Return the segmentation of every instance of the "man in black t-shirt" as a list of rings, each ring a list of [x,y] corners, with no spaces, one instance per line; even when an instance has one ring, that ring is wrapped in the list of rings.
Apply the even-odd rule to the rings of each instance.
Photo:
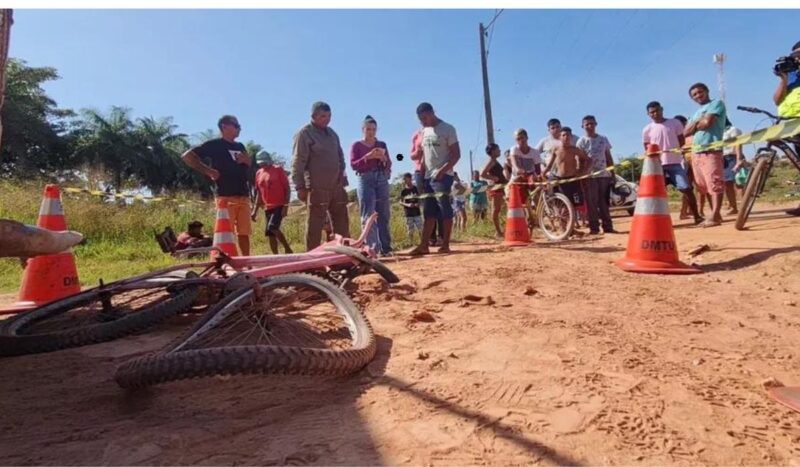
[[[422,233],[423,223],[419,206],[419,201],[415,197],[419,195],[418,189],[413,185],[412,176],[409,172],[403,175],[403,189],[401,190],[400,203],[403,207],[405,215],[407,231],[410,238],[413,242],[414,232]]]
[[[218,200],[227,200],[229,217],[238,237],[238,242],[242,255],[249,256],[251,227],[248,173],[252,161],[243,144],[235,141],[239,136],[241,127],[235,116],[225,115],[218,120],[218,127],[221,133],[220,138],[210,140],[185,152],[182,157],[183,161],[190,167],[216,182]]]

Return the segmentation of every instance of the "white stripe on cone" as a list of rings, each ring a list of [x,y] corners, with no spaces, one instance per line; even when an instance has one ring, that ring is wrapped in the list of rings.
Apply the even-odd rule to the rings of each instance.
[[[663,170],[660,163],[660,159],[656,156],[652,156],[646,158],[643,165],[641,176],[663,176]]]
[[[634,213],[636,215],[669,215],[668,201],[663,198],[640,197],[637,200]]]
[[[235,238],[232,232],[218,232],[214,234],[213,241],[213,245],[217,245],[225,243],[231,243],[231,244],[235,243]]]
[[[226,208],[221,208],[223,209],[218,209],[217,212],[216,219],[229,219],[228,209]]]
[[[63,207],[59,199],[55,198],[47,198],[43,198],[39,213],[40,216],[47,215],[64,215]]]
[[[510,218],[522,218],[526,217],[524,208],[511,208],[507,210],[507,217]]]

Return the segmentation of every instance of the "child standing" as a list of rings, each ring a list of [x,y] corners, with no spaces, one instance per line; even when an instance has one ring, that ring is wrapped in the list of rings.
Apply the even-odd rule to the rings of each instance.
[[[258,207],[263,206],[265,210],[266,224],[265,233],[268,238],[272,254],[278,254],[278,241],[284,247],[285,253],[290,254],[292,250],[280,229],[282,219],[287,215],[290,196],[290,190],[288,178],[282,167],[275,165],[269,153],[262,151],[256,157],[256,161],[259,167],[256,176],[257,201],[251,217],[255,221]]]

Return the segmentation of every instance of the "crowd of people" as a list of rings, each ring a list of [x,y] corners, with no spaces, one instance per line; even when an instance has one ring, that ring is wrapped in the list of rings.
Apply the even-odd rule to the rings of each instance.
[[[484,222],[490,214],[497,236],[504,236],[501,213],[506,197],[506,188],[511,181],[522,187],[523,198],[528,196],[535,182],[550,181],[584,213],[590,234],[615,233],[609,205],[610,193],[615,183],[610,140],[597,132],[598,119],[588,114],[580,122],[584,134],[580,137],[554,117],[547,122],[547,134],[531,147],[527,130],[520,128],[514,132],[515,143],[501,160],[501,147],[493,143],[486,146],[487,160],[481,171],[473,171],[468,181],[461,180],[454,168],[462,156],[455,127],[438,117],[431,103],[423,102],[415,110],[421,126],[412,136],[410,155],[415,171],[403,175],[399,203],[403,209],[408,234],[416,244],[409,255],[425,255],[436,245],[440,254],[449,252],[453,228],[467,229],[469,205],[475,222]],[[311,109],[311,121],[294,134],[290,177],[266,152],[255,156],[259,168],[254,179],[258,198],[251,211],[248,180],[252,159],[238,139],[241,127],[236,117],[227,114],[217,121],[221,136],[185,151],[183,158],[186,164],[216,182],[217,198],[226,200],[242,255],[250,255],[251,221],[255,221],[259,207],[265,209],[266,231],[272,253],[293,252],[279,227],[287,212],[292,185],[307,209],[305,243],[308,251],[320,245],[323,232],[349,236],[346,160],[338,134],[330,127],[331,107],[323,102],[315,102]],[[651,100],[644,108],[651,121],[642,129],[642,145],[658,144],[666,183],[682,193],[681,219],[690,218],[703,228],[721,225],[723,198],[728,198],[728,215],[737,214],[736,187],[741,188],[747,178],[747,165],[741,146],[726,147],[725,151],[701,149],[693,153],[681,153],[683,146],[704,147],[742,134],[729,120],[724,101],[711,98],[708,86],[697,82],[688,89],[689,97],[699,106],[690,119],[679,115],[668,119],[660,102]],[[377,120],[368,114],[362,124],[363,137],[350,146],[349,166],[357,175],[357,190],[362,227],[373,213],[378,213],[377,225],[370,232],[366,242],[382,256],[394,254],[390,226],[391,209],[390,184],[392,164],[386,143],[377,139]],[[780,81],[773,98],[782,116],[800,115],[800,76],[797,71],[779,74]],[[800,58],[800,42],[793,47],[792,54]],[[786,212],[800,216],[800,208]],[[570,180],[590,173],[584,180]]]

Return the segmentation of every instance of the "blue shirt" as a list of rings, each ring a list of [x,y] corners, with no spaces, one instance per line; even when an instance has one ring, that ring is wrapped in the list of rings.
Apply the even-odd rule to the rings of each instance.
[[[800,87],[800,71],[793,71],[788,74],[787,94],[797,87]]]
[[[716,115],[715,122],[707,129],[698,131],[694,134],[693,143],[694,146],[701,146],[710,144],[723,139],[723,135],[727,118],[725,104],[720,100],[713,100],[702,106],[696,111],[691,120],[693,122],[698,120],[705,114],[712,114]]]

